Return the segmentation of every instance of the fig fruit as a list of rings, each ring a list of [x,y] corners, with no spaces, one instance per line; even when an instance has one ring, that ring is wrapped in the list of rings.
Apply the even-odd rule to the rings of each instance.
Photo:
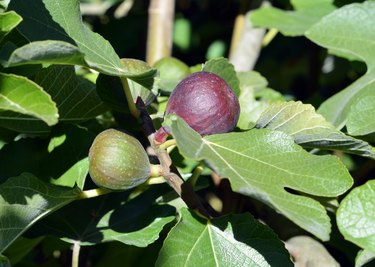
[[[107,129],[96,136],[89,150],[89,172],[91,177],[95,184],[101,187],[113,190],[125,190],[139,185],[147,180],[150,176],[151,169],[149,159],[144,149],[139,141],[135,138],[123,132],[113,129]]]
[[[165,114],[175,113],[189,124],[189,126],[202,135],[208,135],[228,132],[234,129],[238,121],[240,112],[240,108],[238,99],[224,79],[213,73],[207,72],[196,72],[183,79],[176,87],[172,93],[167,103]],[[168,128],[162,127],[155,133],[155,140],[160,143],[164,142],[169,134]]]

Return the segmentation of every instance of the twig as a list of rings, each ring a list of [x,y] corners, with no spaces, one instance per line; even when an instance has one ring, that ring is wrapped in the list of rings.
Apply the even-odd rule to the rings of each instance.
[[[172,47],[172,42],[173,28],[174,16],[175,0],[150,0],[149,11],[148,31],[147,42],[146,60],[149,65],[153,65],[156,61],[160,59],[171,55]]]

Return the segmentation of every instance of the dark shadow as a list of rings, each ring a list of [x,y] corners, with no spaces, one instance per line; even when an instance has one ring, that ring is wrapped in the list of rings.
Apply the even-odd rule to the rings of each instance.
[[[8,10],[14,10],[24,19],[17,27],[21,32],[29,41],[52,40],[59,40],[71,43],[71,44],[76,45],[74,41],[70,38],[62,27],[53,20],[49,12],[46,8],[42,0],[25,1],[23,0],[13,0],[9,3]]]
[[[93,198],[76,201],[51,214],[37,223],[26,233],[26,237],[33,238],[48,235],[52,235],[73,240],[78,240],[84,243],[98,243],[103,242],[104,238],[103,231],[114,232],[115,236],[141,230],[145,228],[156,219],[175,215],[175,208],[168,205],[155,205],[155,199],[171,189],[164,184],[153,186],[137,197],[127,202],[132,190],[128,190],[123,192],[114,193]]]

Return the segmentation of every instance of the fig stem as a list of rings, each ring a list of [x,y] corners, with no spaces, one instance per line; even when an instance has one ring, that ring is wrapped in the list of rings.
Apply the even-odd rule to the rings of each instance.
[[[79,259],[80,249],[81,247],[79,241],[75,241],[77,242],[74,242],[72,254],[72,265],[70,266],[74,267],[78,267],[79,265]]]
[[[107,194],[112,192],[112,191],[107,189],[101,188],[97,188],[95,189],[87,190],[83,191],[80,193],[80,197],[81,199],[97,197],[98,196]]]
[[[129,80],[125,77],[121,77],[121,81],[124,91],[127,101],[130,112],[132,115],[134,117],[138,119],[140,117],[140,113],[137,108],[133,99],[130,89],[128,81]]]
[[[162,176],[162,167],[158,164],[150,164],[150,178],[158,177]]]
[[[194,170],[193,174],[192,175],[189,180],[188,180],[190,184],[191,184],[193,188],[196,186],[197,181],[204,169],[204,164],[200,163]]]
[[[171,139],[164,142],[165,143],[160,144],[159,149],[165,150],[166,149],[172,146],[175,146],[176,145],[176,141],[175,139]]]
[[[163,176],[160,176],[156,177],[151,177],[144,183],[149,185],[158,184],[165,183],[166,181],[164,177]]]

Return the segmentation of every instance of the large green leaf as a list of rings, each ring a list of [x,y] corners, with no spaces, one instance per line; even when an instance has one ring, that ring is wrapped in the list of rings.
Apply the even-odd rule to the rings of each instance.
[[[233,91],[236,96],[239,96],[240,92],[239,81],[235,72],[234,67],[227,59],[223,58],[216,58],[208,61],[204,64],[203,71],[211,72],[212,73],[216,74],[225,80],[230,87]]]
[[[67,42],[61,41],[49,40],[44,41],[38,41],[32,42],[14,50],[7,61],[7,62],[3,64],[7,67],[20,65],[27,64],[37,64],[41,63],[58,64],[85,65],[84,56],[77,47]]]
[[[75,189],[68,189],[47,184],[30,174],[24,173],[17,177],[12,177],[0,185],[0,206],[2,207],[0,211],[0,252],[3,252],[16,238],[37,221],[48,214],[75,200],[79,195],[79,191]]]
[[[84,56],[85,63],[90,67],[102,73],[115,76],[123,76],[130,77],[137,80],[147,80],[152,79],[155,74],[156,70],[140,73],[124,67],[115,51],[108,41],[98,34],[93,32],[83,23],[80,11],[79,0],[67,0],[63,1],[53,0],[34,0],[31,2],[26,2],[22,0],[12,0],[8,9],[13,9],[22,16],[24,20],[18,27],[22,34],[27,37],[30,41],[58,40],[70,43],[74,46],[78,47],[80,51]],[[39,54],[47,53],[54,46],[48,45],[44,47],[44,51],[38,51]],[[66,57],[65,53],[56,53],[57,61],[55,62],[64,61],[58,57]],[[47,58],[51,62],[52,58]]]
[[[312,105],[290,101],[291,102],[277,103],[272,105],[264,111],[256,123],[256,128],[267,128],[284,132],[293,137],[296,143],[304,147],[313,148],[339,150],[372,158],[375,158],[375,153],[373,149],[369,144],[365,142],[346,135],[340,131],[336,129],[333,125],[326,121],[322,115],[316,113],[314,108]]]
[[[0,110],[5,111],[10,111],[22,114],[33,116],[38,119],[42,120],[49,125],[55,125],[58,121],[58,111],[55,102],[53,102],[50,96],[38,85],[32,81],[24,77],[11,74],[0,73]],[[9,120],[2,112],[0,115],[0,121]]]
[[[16,12],[12,11],[8,12],[2,13],[0,13],[0,42],[1,42],[5,35],[9,33],[12,30],[22,21],[22,17],[19,16]]]
[[[175,216],[175,209],[171,206],[163,204],[156,204],[155,199],[160,193],[166,191],[159,186],[156,187],[143,193],[136,198],[126,202],[126,200],[131,191],[110,194],[96,198],[80,200],[52,214],[34,226],[31,230],[29,234],[35,236],[50,234],[59,236],[68,242],[74,243],[78,241],[83,245],[90,245],[105,242],[114,241],[118,241],[123,243],[140,247],[145,247],[158,239],[160,232],[164,226],[174,220]]]
[[[208,221],[198,216],[185,208],[181,210],[181,217],[179,222],[170,232],[159,254],[156,266],[172,267],[187,266],[221,266],[225,267],[234,266],[293,266],[290,257],[283,244],[269,228],[255,220],[250,214],[228,215],[220,218],[216,218]]]
[[[340,231],[346,239],[375,254],[375,180],[369,180],[367,183],[352,190],[342,201],[337,212],[337,223]]]
[[[358,59],[365,62],[368,68],[367,73],[346,88],[324,102],[318,110],[329,121],[338,128],[342,128],[345,124],[353,101],[357,99],[360,92],[366,88],[370,88],[374,89],[375,84],[375,45],[373,41],[375,37],[373,26],[375,22],[375,2],[371,1],[347,5],[333,12],[325,17],[309,29],[306,34],[307,37],[319,45],[327,48],[333,53],[351,58]]]
[[[336,156],[317,156],[310,154],[294,143],[293,139],[283,132],[264,129],[254,129],[246,132],[221,134],[202,137],[194,131],[181,119],[177,115],[171,114],[165,121],[165,127],[169,127],[171,132],[177,141],[178,148],[184,156],[198,160],[205,160],[220,176],[228,178],[234,191],[254,197],[270,205],[300,226],[323,240],[328,240],[330,231],[330,221],[323,206],[318,202],[306,196],[286,192],[285,187],[304,193],[317,196],[334,197],[343,193],[351,187],[353,180],[344,166]]]
[[[334,10],[333,0],[290,0],[296,11],[286,11],[272,7],[264,7],[250,13],[250,18],[253,25],[269,28],[276,28],[285,35],[290,36],[296,36],[303,35],[307,29],[309,29],[312,25],[318,21],[324,16],[328,14]]]

